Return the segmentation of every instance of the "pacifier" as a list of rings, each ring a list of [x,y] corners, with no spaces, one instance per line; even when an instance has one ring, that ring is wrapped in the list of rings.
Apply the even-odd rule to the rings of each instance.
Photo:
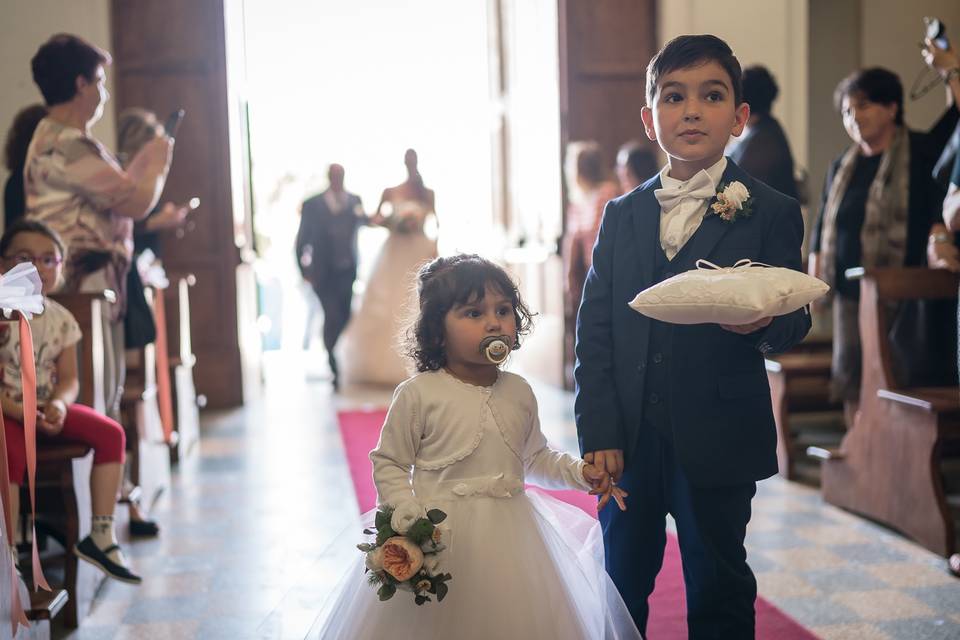
[[[493,364],[498,365],[504,362],[509,355],[511,349],[509,345],[511,341],[509,336],[501,335],[503,336],[489,336],[481,341],[479,351]]]

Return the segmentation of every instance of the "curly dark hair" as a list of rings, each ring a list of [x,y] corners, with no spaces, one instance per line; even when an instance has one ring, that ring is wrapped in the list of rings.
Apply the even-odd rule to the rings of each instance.
[[[491,287],[510,299],[514,312],[517,330],[513,349],[520,348],[520,336],[530,333],[533,315],[522,300],[516,284],[504,270],[492,262],[474,254],[459,254],[454,256],[437,258],[420,268],[417,278],[417,287],[419,298],[419,314],[407,333],[407,355],[413,359],[419,372],[435,371],[445,366],[447,362],[444,344],[444,321],[447,313],[456,306],[483,299],[487,288]]]

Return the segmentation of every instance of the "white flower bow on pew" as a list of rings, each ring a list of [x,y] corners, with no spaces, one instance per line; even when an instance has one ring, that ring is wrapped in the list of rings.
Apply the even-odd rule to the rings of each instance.
[[[36,514],[35,493],[36,456],[36,418],[37,412],[35,359],[31,328],[28,320],[43,311],[42,283],[36,268],[32,263],[20,263],[0,276],[0,308],[7,319],[12,318],[14,311],[19,312],[20,363],[24,413],[23,422],[26,450],[28,484],[32,512]],[[7,544],[11,544],[14,528],[9,507],[9,481],[6,471],[7,445],[0,413],[0,454],[4,470],[0,475],[0,498],[4,502],[3,517],[3,528]],[[18,625],[29,626],[20,597],[20,581],[15,567],[11,567],[10,583],[11,593],[11,621],[13,634],[16,635]],[[34,532],[31,537],[33,541],[32,562],[34,588],[50,589],[43,575]]]
[[[42,285],[36,267],[31,263],[21,263],[0,276],[0,306],[6,318],[11,318],[13,311],[18,311],[28,319],[34,314],[42,313],[43,309]]]

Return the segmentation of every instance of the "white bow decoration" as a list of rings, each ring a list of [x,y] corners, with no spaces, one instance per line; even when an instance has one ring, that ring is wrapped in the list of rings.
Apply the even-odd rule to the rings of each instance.
[[[43,312],[42,284],[36,268],[32,263],[26,262],[17,265],[0,276],[0,308],[6,318],[11,318],[13,311],[18,311],[29,320],[33,314],[39,314]]]

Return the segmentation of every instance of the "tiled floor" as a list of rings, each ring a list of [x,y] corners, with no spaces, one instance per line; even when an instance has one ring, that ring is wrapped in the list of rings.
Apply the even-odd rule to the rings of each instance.
[[[76,640],[177,638],[186,639],[304,638],[354,550],[358,512],[336,424],[336,409],[388,403],[389,393],[351,391],[334,398],[318,366],[295,358],[269,363],[262,397],[250,402],[244,410],[205,417],[200,454],[177,470],[171,492],[162,498],[155,512],[164,527],[160,539],[132,544],[127,550],[146,579],[140,588],[109,582],[101,591],[94,608],[79,630],[57,634]],[[904,639],[911,640],[960,638],[960,582],[945,573],[943,560],[879,527],[823,504],[817,491],[774,478],[761,483],[748,536],[749,558],[758,578],[761,594],[826,640]],[[537,384],[543,427],[552,441],[575,449],[570,396]]]

